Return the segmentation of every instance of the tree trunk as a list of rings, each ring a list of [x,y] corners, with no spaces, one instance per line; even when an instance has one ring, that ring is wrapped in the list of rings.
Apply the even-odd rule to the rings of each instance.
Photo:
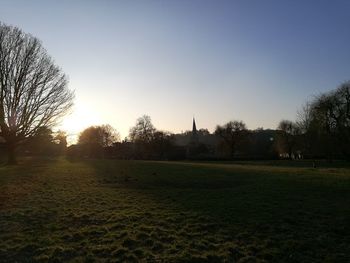
[[[17,163],[16,155],[15,153],[16,145],[13,143],[7,143],[8,160],[7,164],[10,165],[16,165]]]

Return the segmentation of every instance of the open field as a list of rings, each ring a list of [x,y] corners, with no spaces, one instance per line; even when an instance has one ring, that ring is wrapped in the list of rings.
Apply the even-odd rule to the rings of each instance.
[[[350,169],[325,167],[313,168],[261,163],[222,164],[218,163],[186,163],[104,160],[71,162],[63,159],[55,160],[25,160],[19,167],[0,167],[0,262],[63,261],[168,262],[350,262]]]

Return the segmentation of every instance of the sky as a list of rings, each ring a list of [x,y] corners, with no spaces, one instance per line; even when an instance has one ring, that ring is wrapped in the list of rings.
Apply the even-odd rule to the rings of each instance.
[[[40,39],[49,54],[67,75],[69,79],[69,88],[75,91],[75,104],[71,112],[56,129],[64,129],[73,137],[90,125],[111,124],[125,138],[137,118],[145,114],[151,116],[153,124],[160,130],[179,132],[191,129],[193,115],[196,119],[198,128],[206,128],[213,132],[217,124],[223,124],[231,120],[243,120],[249,128],[276,128],[281,119],[294,120],[298,109],[315,95],[334,89],[341,83],[350,79],[350,19],[350,1],[297,0],[293,1],[275,0],[208,1],[202,0],[117,1],[39,0],[25,1],[12,0],[6,1],[0,0],[0,21],[18,27]]]

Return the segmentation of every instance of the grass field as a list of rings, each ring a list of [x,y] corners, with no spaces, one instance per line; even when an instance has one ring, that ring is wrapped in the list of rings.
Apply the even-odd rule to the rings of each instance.
[[[153,162],[104,160],[71,162],[63,159],[53,160],[27,160],[17,167],[0,167],[0,262],[30,262],[34,261],[51,262],[92,262],[96,261],[123,262],[350,262],[350,168],[323,167],[315,169],[287,163],[244,163],[236,164]]]

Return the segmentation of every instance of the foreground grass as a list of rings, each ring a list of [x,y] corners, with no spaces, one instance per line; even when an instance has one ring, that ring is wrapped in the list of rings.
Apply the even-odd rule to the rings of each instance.
[[[259,164],[180,163],[102,160],[71,162],[62,160],[28,160],[17,167],[0,167],[0,262],[65,261],[166,262],[350,262],[350,168],[309,168]]]

